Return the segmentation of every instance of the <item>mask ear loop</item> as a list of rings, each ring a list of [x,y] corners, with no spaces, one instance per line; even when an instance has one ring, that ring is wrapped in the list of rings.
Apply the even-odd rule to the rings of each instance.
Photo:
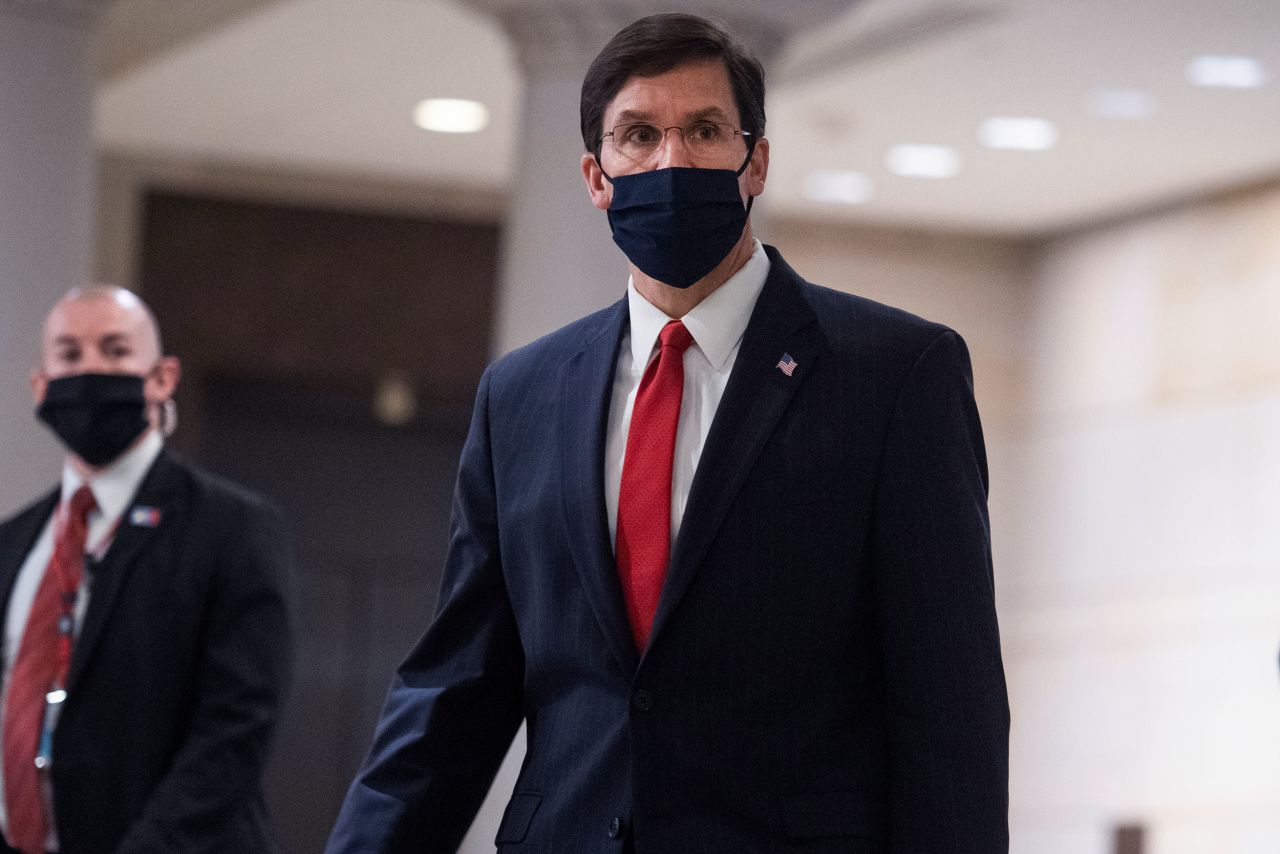
[[[598,143],[593,153],[595,161],[603,176],[610,184],[614,183],[612,178],[603,168],[601,154],[602,156],[603,138]]]
[[[597,165],[603,177],[612,185],[615,183],[612,178],[603,168],[601,159],[603,140],[601,139],[593,153]],[[605,209],[606,216],[611,228],[613,225],[612,210]]]
[[[741,176],[750,164],[756,145],[756,138],[753,134],[748,141],[748,151],[745,159],[740,167],[735,173],[736,176]],[[749,195],[746,207],[746,211],[749,216],[754,201],[755,195]]]

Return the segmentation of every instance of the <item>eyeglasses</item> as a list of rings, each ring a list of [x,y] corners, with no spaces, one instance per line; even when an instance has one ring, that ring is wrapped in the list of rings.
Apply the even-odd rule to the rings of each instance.
[[[632,123],[616,125],[610,132],[603,134],[603,138],[609,140],[613,149],[620,155],[637,164],[650,160],[665,143],[667,133],[673,130],[678,131],[691,157],[704,162],[716,162],[726,160],[738,151],[737,137],[747,138],[753,135],[726,123],[702,120],[683,126],[663,127],[648,123]]]

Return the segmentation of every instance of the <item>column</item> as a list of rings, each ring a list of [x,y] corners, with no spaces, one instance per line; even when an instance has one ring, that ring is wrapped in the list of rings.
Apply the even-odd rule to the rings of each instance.
[[[584,150],[579,127],[579,92],[587,66],[607,40],[626,23],[610,10],[586,4],[579,10],[560,4],[474,2],[497,16],[515,46],[524,79],[522,112],[508,212],[504,227],[504,242],[493,334],[493,355],[500,355],[616,300],[624,293],[627,274],[625,259],[612,243],[605,215],[590,204],[580,170],[580,157]]]
[[[34,419],[28,378],[39,359],[39,334],[44,315],[61,293],[85,280],[91,251],[92,181],[93,158],[91,128],[94,75],[91,57],[92,30],[107,0],[0,0],[0,518],[8,515],[57,481],[60,452],[54,440]]]

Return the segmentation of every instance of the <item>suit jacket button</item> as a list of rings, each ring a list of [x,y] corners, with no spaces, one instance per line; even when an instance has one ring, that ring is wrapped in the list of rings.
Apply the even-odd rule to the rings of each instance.
[[[640,711],[648,711],[653,707],[654,701],[652,693],[645,689],[641,689],[636,691],[633,697],[633,704],[636,709]]]
[[[621,837],[623,827],[621,817],[614,816],[610,821],[608,834],[610,839],[617,839]]]

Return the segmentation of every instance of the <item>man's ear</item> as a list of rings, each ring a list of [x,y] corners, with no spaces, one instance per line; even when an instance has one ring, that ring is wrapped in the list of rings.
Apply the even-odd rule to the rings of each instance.
[[[613,188],[594,155],[588,152],[583,154],[581,161],[581,168],[591,201],[594,207],[600,210],[607,210],[611,202]]]
[[[29,378],[32,394],[35,401],[38,405],[43,403],[47,391],[48,381],[48,377],[39,369],[33,369],[30,373]]]
[[[769,164],[769,140],[763,137],[758,140],[753,149],[750,161],[743,175],[746,185],[746,191],[752,196],[758,196],[763,193],[766,182]]]
[[[181,376],[181,365],[179,359],[174,356],[164,356],[159,359],[147,377],[146,384],[146,396],[148,403],[159,403],[172,398],[178,386]]]

